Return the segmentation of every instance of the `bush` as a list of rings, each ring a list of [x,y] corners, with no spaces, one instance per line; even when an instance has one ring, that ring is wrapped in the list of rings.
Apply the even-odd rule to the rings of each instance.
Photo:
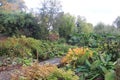
[[[105,37],[103,37],[101,42],[99,43],[98,50],[100,54],[105,53],[111,56],[112,60],[111,58],[111,61],[116,61],[119,57],[120,59],[120,48],[119,50],[120,46],[120,36],[116,35],[105,35]]]
[[[61,63],[65,64],[66,63],[71,64],[72,63],[75,68],[75,64],[76,66],[78,62],[79,64],[84,62],[85,60],[90,58],[91,56],[92,58],[93,52],[93,51],[87,48],[80,47],[82,48],[77,48],[69,49],[69,50],[66,55],[66,56],[62,58]]]
[[[29,13],[19,12],[14,12],[16,13],[10,12],[0,12],[0,31],[1,33],[5,33],[11,36],[14,36],[12,35],[18,36],[22,35],[29,36],[36,38],[40,38],[39,35],[40,37],[40,32],[39,34],[40,29],[36,19],[35,20],[35,16],[34,18],[33,15]]]
[[[48,58],[61,56],[65,54],[69,48],[73,47],[68,45],[62,44],[60,44],[52,42],[52,43],[49,41],[43,41],[37,40],[33,38],[27,38],[24,36],[19,37],[21,38],[17,38],[15,37],[9,38],[4,41],[1,41],[0,44],[0,54],[1,56],[6,55],[14,57],[29,57],[43,59],[48,59]]]
[[[57,42],[60,44],[61,43],[66,43],[66,39],[64,38],[60,38]]]
[[[32,54],[34,56],[36,55],[31,53],[37,53],[37,50],[39,52],[41,42],[38,40],[36,40],[32,38],[26,38],[25,36],[21,36],[23,37],[17,38],[15,37],[6,39],[5,41],[0,42],[1,46],[0,44],[0,53],[1,57],[3,55],[8,55],[13,57],[17,56],[24,57],[32,57]]]
[[[59,35],[55,33],[52,33],[48,35],[48,40],[53,41],[57,41],[59,39]]]
[[[37,63],[36,65],[36,63],[31,66],[23,67],[21,71],[18,72],[22,75],[20,75],[12,74],[12,79],[10,80],[20,80],[18,79],[27,80],[78,80],[78,76],[75,75],[75,73],[69,70],[70,71],[65,71],[62,69],[58,69],[56,66],[52,65],[44,65],[42,66]]]
[[[114,62],[111,61],[111,56],[107,54],[103,53],[105,54],[99,54],[93,51],[88,49],[87,48],[83,51],[82,47],[81,49],[77,50],[79,49],[74,49],[73,51],[69,50],[68,54],[62,59],[62,63],[67,63],[64,68],[67,69],[65,70],[72,69],[80,78],[80,80],[98,80],[98,79],[102,80],[106,79],[104,80],[115,80],[115,70],[114,72],[115,67]],[[85,55],[88,54],[87,56]],[[94,52],[94,54],[92,53]]]
[[[85,33],[82,33],[78,34],[71,34],[69,37],[68,42],[67,40],[68,44],[82,46],[87,46],[93,48],[99,47],[98,46],[99,41],[101,38],[100,39],[100,35],[95,34],[91,33],[92,34]]]

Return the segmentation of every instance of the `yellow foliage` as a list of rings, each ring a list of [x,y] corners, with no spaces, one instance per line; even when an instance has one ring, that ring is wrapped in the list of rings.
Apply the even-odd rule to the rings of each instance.
[[[21,70],[19,71],[20,75],[12,74],[12,79],[10,80],[18,80],[22,77],[25,79],[23,80],[27,80],[38,79],[36,80],[40,79],[42,80],[43,79],[48,78],[46,77],[50,75],[50,73],[52,73],[57,67],[53,65],[41,65],[37,63],[32,64],[34,65],[28,66],[23,66]]]
[[[89,57],[92,57],[93,55],[93,51],[88,48],[80,47],[81,48],[77,48],[71,49],[71,47],[68,51],[68,52],[65,57],[62,58],[61,63],[65,64],[63,63],[69,63],[74,60],[76,60],[80,58],[84,55],[88,53]]]
[[[70,71],[66,71],[62,69],[57,68],[56,66],[52,65],[48,64],[50,65],[40,65],[39,63],[35,63],[31,66],[23,66],[21,70],[20,70],[18,74],[20,75],[12,74],[12,79],[10,80],[54,80],[52,79],[57,78],[59,79],[55,79],[55,80],[59,80],[60,77],[61,78],[65,80],[66,80],[70,79],[68,80],[78,80],[79,79],[78,76],[76,76],[74,72]]]

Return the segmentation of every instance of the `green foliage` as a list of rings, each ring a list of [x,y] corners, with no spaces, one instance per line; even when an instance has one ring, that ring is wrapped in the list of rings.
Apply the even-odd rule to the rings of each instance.
[[[17,37],[9,38],[7,40],[0,42],[0,55],[8,55],[13,57],[17,56],[24,57],[32,57],[32,55],[36,55],[31,53],[37,53],[35,52],[39,51],[40,46],[39,46],[41,42],[32,38],[27,38],[24,36],[20,37],[22,38],[15,38]]]
[[[74,72],[70,70],[66,71],[62,69],[60,69],[56,71],[51,74],[48,78],[48,80],[60,80],[58,79],[63,80],[78,80],[79,79],[78,76],[76,76]]]
[[[120,37],[119,35],[114,35],[106,34],[105,36],[104,34],[104,38],[103,36],[101,43],[100,41],[98,49],[99,53],[105,53],[111,56],[112,59],[110,60],[115,61],[119,58],[120,58],[120,49],[119,51],[120,43],[120,39],[119,41]]]
[[[0,16],[1,14],[0,19],[0,25],[2,26],[0,30],[2,30],[0,32],[5,33],[11,36],[15,35],[16,36],[23,35],[30,36],[35,38],[39,38],[40,35],[39,34],[40,29],[37,23],[37,19],[36,21],[35,17],[31,16],[33,15],[29,13],[19,12],[15,13],[11,12],[0,12]]]
[[[42,44],[40,50],[41,50],[39,58],[42,59],[50,58],[54,57],[58,57],[63,55],[69,50],[67,49],[71,48],[75,46],[72,46],[64,44],[59,44],[55,42],[52,42],[52,43],[49,41],[42,41]],[[42,56],[42,54],[43,54],[43,55]]]
[[[120,57],[117,61],[115,68],[116,80],[119,80],[120,78]]]
[[[111,61],[111,56],[107,54],[103,53],[105,54],[100,54],[94,53],[92,57],[88,59],[89,58],[85,58],[85,61],[83,57],[83,59],[78,59],[80,60],[77,59],[75,62],[77,63],[75,67],[72,63],[72,62],[67,65],[66,64],[66,69],[71,69],[75,71],[77,75],[78,74],[80,76],[81,80],[87,79],[92,80],[102,77],[102,79],[109,80],[109,79],[114,80],[115,78],[115,70],[114,72],[115,67],[114,62]],[[83,61],[81,65],[81,61],[83,60],[84,60],[84,64]]]
[[[78,16],[77,19],[77,27],[76,32],[79,33],[92,33],[93,31],[93,25],[91,23],[87,23],[85,18],[80,16]]]
[[[84,46],[88,46],[94,48],[98,47],[98,44],[100,40],[101,40],[100,35],[98,35],[93,33],[87,34],[89,33],[81,33],[79,34],[73,34],[69,36],[68,43],[73,45]]]
[[[58,17],[58,18],[54,26],[55,26],[59,29],[57,29],[59,33],[60,37],[66,38],[67,40],[68,35],[74,32],[75,26],[75,20],[74,16],[72,16],[69,14],[63,14],[62,16]]]
[[[97,24],[94,28],[94,32],[99,34],[103,34],[107,33],[112,34],[119,34],[119,31],[115,26],[111,25],[107,25],[103,23],[101,23],[101,22]]]
[[[66,39],[65,38],[61,38],[56,41],[60,44],[63,43],[66,43]]]
[[[0,42],[0,54],[1,56],[6,55],[13,57],[29,57],[43,59],[48,59],[48,58],[61,56],[65,54],[69,48],[73,47],[68,45],[62,44],[60,44],[52,42],[52,43],[49,41],[42,41],[31,38],[27,38],[24,36],[23,36],[19,38],[14,37],[12,38],[8,38],[7,40]]]

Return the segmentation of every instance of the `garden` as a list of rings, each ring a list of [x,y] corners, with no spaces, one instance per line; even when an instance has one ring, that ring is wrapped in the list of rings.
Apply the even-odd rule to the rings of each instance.
[[[120,24],[120,17],[117,18],[114,22],[116,26],[112,25],[107,25],[101,22],[94,26],[90,23],[88,23],[84,17],[80,16],[76,17],[68,13],[60,12],[58,8],[60,8],[59,4],[55,3],[57,6],[52,5],[52,0],[46,0],[49,2],[43,2],[44,7],[43,5],[40,9],[39,13],[30,12],[24,11],[18,6],[17,7],[18,3],[16,0],[17,5],[13,4],[12,0],[5,0],[0,1],[4,4],[6,2],[8,6],[4,5],[0,6],[0,80],[120,80]],[[53,60],[57,62],[57,64],[49,62],[51,60]],[[13,8],[12,5],[16,6],[16,8]],[[25,10],[25,6],[21,6],[24,8]],[[55,8],[52,7],[54,6]]]
[[[0,62],[0,66],[1,71],[7,70],[10,66],[14,68],[15,66],[19,66],[16,71],[11,73],[12,78],[10,79],[13,80],[62,80],[115,80],[117,74],[118,76],[119,72],[119,68],[120,68],[119,64],[120,40],[120,36],[118,35],[102,34],[104,35],[80,33],[82,34],[76,34],[71,36],[69,40],[65,42],[64,40],[59,39],[57,40],[52,42],[48,40],[39,40],[32,38],[23,36],[19,37],[10,37],[4,40],[5,41],[1,40],[0,43],[0,54],[2,59]],[[40,62],[50,59],[55,58],[60,58],[60,65],[57,67],[56,65],[47,63],[40,65]],[[6,67],[6,69],[2,69],[2,68]]]

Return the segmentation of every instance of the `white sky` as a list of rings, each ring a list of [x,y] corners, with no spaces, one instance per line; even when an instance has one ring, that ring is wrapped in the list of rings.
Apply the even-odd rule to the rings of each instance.
[[[120,0],[61,0],[62,4],[62,8],[65,13],[69,12],[71,14],[77,16],[77,15],[84,16],[86,17],[87,21],[88,22],[89,22],[95,25],[96,24],[99,22],[104,22],[106,24],[112,24],[112,22],[118,17],[116,16],[120,16]],[[35,8],[40,0],[25,0],[26,4],[30,7],[28,8]]]

